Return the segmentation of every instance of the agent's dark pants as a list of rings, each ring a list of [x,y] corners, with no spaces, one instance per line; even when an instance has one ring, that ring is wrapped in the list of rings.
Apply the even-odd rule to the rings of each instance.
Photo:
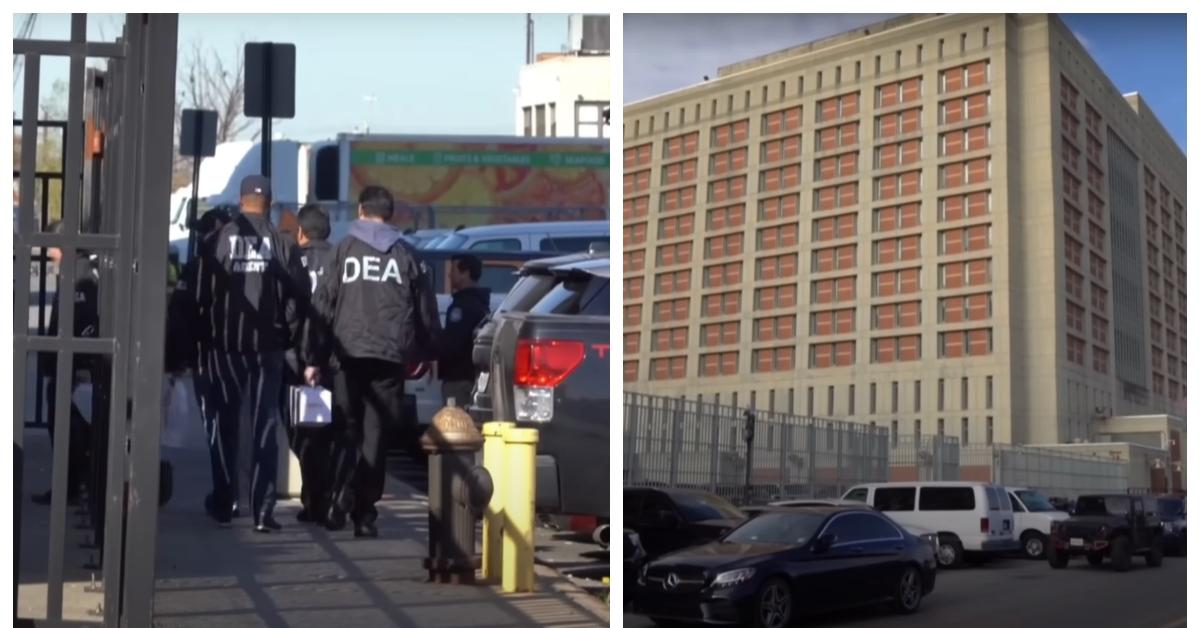
[[[303,384],[302,367],[294,357],[289,355],[286,362],[284,387],[282,387],[281,404],[285,424],[288,428],[290,446],[299,460],[302,484],[301,493],[301,501],[304,509],[311,517],[320,517],[324,515],[329,503],[331,460],[333,454],[334,426],[316,427],[295,427],[290,412],[290,387]]]
[[[339,450],[333,492],[337,505],[347,511],[354,522],[373,523],[377,518],[376,504],[382,496],[385,481],[386,435],[390,427],[400,421],[404,388],[404,371],[401,364],[375,359],[348,358],[341,360],[341,367],[334,377],[333,400],[339,411],[334,421],[341,417]]]
[[[248,404],[252,428],[252,446],[251,506],[255,524],[274,512],[278,455],[275,430],[280,420],[280,389],[283,383],[283,352],[255,353],[233,353],[210,351],[203,354],[196,378],[198,396],[209,440],[214,489],[214,505],[218,512],[229,513],[238,498],[238,469],[239,429],[241,425],[243,405]]]
[[[72,499],[78,496],[81,487],[89,478],[92,437],[90,426],[74,403],[69,402],[68,485],[68,498]],[[56,423],[56,368],[57,356],[45,356],[45,368],[47,388],[46,421],[52,447],[54,442]],[[92,375],[93,397],[92,418],[96,418],[96,409],[98,396],[102,395],[103,386],[106,382],[98,381],[98,369],[77,359],[73,363],[72,373],[85,369]],[[71,388],[73,392],[76,381],[73,375]]]

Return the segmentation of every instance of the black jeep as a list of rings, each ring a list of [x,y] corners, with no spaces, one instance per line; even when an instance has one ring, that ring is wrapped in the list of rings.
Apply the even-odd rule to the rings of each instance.
[[[1073,556],[1084,555],[1092,566],[1100,565],[1106,556],[1110,557],[1114,570],[1123,572],[1131,569],[1134,554],[1144,556],[1149,567],[1160,567],[1163,560],[1163,538],[1155,498],[1117,494],[1080,496],[1069,519],[1053,523],[1047,553],[1048,560],[1052,568],[1059,569],[1066,567]]]

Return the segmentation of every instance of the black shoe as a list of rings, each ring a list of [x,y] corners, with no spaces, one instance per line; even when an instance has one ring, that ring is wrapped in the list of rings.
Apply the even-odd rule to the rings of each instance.
[[[360,522],[355,524],[354,536],[360,538],[377,538],[379,535],[376,525],[372,522]]]
[[[347,519],[346,512],[335,506],[330,508],[325,520],[324,524],[327,530],[334,531],[342,530],[346,525]]]
[[[282,527],[272,516],[268,515],[260,520],[254,527],[255,531],[261,533],[268,533],[274,531],[280,531]]]
[[[218,512],[215,506],[215,501],[214,496],[210,493],[205,497],[204,506],[206,512],[220,527],[229,527],[231,523],[231,518],[229,514]]]
[[[311,523],[315,520],[309,514],[307,509],[303,508],[297,512],[296,517],[297,522],[302,523]]]

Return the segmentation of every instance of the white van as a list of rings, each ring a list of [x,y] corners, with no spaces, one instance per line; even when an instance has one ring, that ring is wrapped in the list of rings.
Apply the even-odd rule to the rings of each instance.
[[[1012,506],[1004,487],[978,482],[893,482],[856,485],[843,495],[843,499],[866,503],[885,513],[902,526],[915,525],[938,532],[939,537],[938,562],[940,567],[960,567],[968,553],[976,555],[992,555],[1020,549],[1014,534]]]
[[[1010,499],[1015,521],[1014,534],[1019,541],[1026,557],[1033,559],[1041,559],[1045,557],[1045,549],[1052,522],[1068,519],[1070,515],[1054,507],[1044,495],[1033,489],[1022,487],[1008,487],[1007,491]]]
[[[593,244],[609,242],[611,227],[609,221],[552,221],[544,222],[489,225],[463,228],[443,236],[428,248],[444,250],[499,251],[516,252],[525,251],[534,252],[575,253],[588,251]]]

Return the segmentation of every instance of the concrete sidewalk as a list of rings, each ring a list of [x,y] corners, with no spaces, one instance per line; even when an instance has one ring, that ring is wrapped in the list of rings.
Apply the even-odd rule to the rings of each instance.
[[[389,475],[380,509],[379,539],[355,539],[350,529],[335,533],[295,522],[298,501],[280,502],[275,515],[285,529],[265,536],[252,532],[249,517],[235,519],[232,529],[220,529],[203,512],[202,501],[211,484],[205,449],[166,449],[164,454],[175,466],[175,494],[170,504],[160,512],[154,625],[164,628],[185,627],[251,628],[352,626],[356,628],[418,626],[550,626],[563,627],[608,626],[608,607],[550,569],[538,566],[538,592],[508,596],[492,585],[462,586],[428,584],[420,560],[426,555],[427,523],[426,498],[413,488]]]

